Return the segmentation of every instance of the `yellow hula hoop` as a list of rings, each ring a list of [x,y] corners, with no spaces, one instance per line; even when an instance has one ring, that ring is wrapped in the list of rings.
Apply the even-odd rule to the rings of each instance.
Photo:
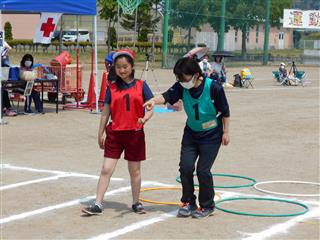
[[[180,206],[181,204],[181,202],[175,202],[159,201],[142,198],[140,196],[139,201],[144,202],[156,204],[163,205],[171,205]],[[152,188],[143,188],[139,191],[142,192],[150,191],[163,190],[180,190],[183,188],[179,187],[154,187]],[[221,199],[221,195],[219,193],[215,193],[215,197],[214,200],[217,201]],[[195,188],[196,191],[198,191],[198,188]]]

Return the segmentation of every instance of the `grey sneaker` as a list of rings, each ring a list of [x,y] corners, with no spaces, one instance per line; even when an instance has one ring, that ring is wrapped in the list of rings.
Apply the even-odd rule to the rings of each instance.
[[[201,218],[205,218],[213,215],[214,211],[214,208],[198,208],[198,209],[192,212],[192,217],[195,218],[199,219]]]
[[[183,203],[181,207],[179,208],[178,212],[177,217],[188,217],[192,215],[192,212],[196,210],[197,209],[197,205],[193,204],[195,205],[187,203]]]
[[[97,205],[93,205],[95,206],[90,206],[86,208],[82,209],[82,212],[87,214],[90,215],[101,215],[102,213],[102,209]]]

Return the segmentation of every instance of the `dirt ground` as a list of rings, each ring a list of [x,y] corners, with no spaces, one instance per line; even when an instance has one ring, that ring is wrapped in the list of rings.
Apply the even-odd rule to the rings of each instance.
[[[125,160],[120,159],[105,198],[104,215],[96,217],[81,217],[80,209],[93,201],[98,177],[104,154],[97,146],[97,132],[100,115],[82,110],[61,110],[56,114],[53,104],[45,103],[46,114],[31,116],[20,115],[12,118],[4,117],[8,125],[1,125],[1,239],[200,239],[320,239],[319,230],[320,210],[319,197],[295,197],[262,193],[252,187],[231,189],[215,189],[222,197],[255,196],[290,199],[306,204],[310,211],[303,215],[290,217],[255,217],[231,214],[216,209],[214,216],[201,220],[175,218],[177,207],[145,203],[147,215],[136,215],[130,211],[131,201],[130,181]],[[253,89],[226,89],[231,111],[231,144],[222,147],[211,172],[233,174],[254,178],[257,182],[283,180],[313,182],[319,183],[319,67],[302,67],[307,73],[307,83],[305,87],[280,87],[272,78],[272,67],[255,67],[251,69],[254,76]],[[151,121],[145,127],[147,146],[147,160],[142,165],[143,187],[154,187],[166,185],[178,185],[175,180],[178,170],[180,143],[185,122],[185,112],[156,113]],[[301,206],[280,202],[244,200],[240,201],[221,203],[221,207],[238,211],[257,213],[288,214],[304,210]],[[147,81],[154,92],[161,92],[169,87],[174,81],[172,70],[156,69],[148,72]],[[277,192],[303,194],[319,194],[320,190],[319,185],[303,184],[267,184],[260,187]],[[180,191],[163,190],[142,193],[143,197],[161,201],[179,201]],[[227,177],[214,177],[216,185],[231,185],[248,184],[246,180]],[[239,72],[241,68],[229,68],[229,76]],[[89,73],[85,71],[84,88],[88,86]],[[141,70],[137,69],[137,76],[141,76]]]

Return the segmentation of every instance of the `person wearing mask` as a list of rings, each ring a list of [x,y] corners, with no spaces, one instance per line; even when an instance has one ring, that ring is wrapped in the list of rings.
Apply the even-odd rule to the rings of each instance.
[[[32,81],[36,79],[37,75],[33,70],[33,66],[34,60],[33,56],[30,54],[25,54],[22,59],[20,63],[20,79],[23,80],[28,81]],[[43,113],[43,108],[42,103],[40,97],[40,93],[37,91],[33,89],[30,95],[26,97],[24,109],[25,114],[34,114],[31,108],[32,99],[34,101],[35,109],[36,110],[35,114],[42,113]]]
[[[219,151],[221,145],[228,145],[230,140],[229,135],[229,129],[230,115],[228,102],[223,87],[218,83],[210,78],[204,76],[197,61],[191,58],[186,57],[178,60],[173,69],[176,78],[176,82],[165,92],[147,101],[144,105],[148,110],[152,110],[155,104],[163,104],[167,102],[173,104],[182,99],[187,118],[182,139],[181,145],[179,169],[182,186],[182,195],[181,200],[182,204],[178,211],[178,217],[185,217],[202,218],[207,217],[213,214],[215,207],[214,196],[215,194],[211,169]],[[194,184],[194,170],[199,182],[199,203],[200,207],[197,206]]]
[[[205,77],[206,77],[210,76],[212,72],[212,68],[210,63],[209,62],[209,55],[205,54],[207,55],[204,55],[202,60],[199,64],[200,67]]]

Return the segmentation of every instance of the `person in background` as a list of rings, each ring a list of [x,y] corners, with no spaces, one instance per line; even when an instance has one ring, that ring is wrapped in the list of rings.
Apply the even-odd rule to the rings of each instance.
[[[226,83],[227,81],[226,75],[226,71],[224,63],[222,61],[223,57],[221,56],[215,56],[214,59],[214,61],[211,66],[212,67],[212,71],[211,78],[221,83],[222,85]]]
[[[6,41],[2,42],[4,43],[3,46],[1,54],[1,63],[2,67],[10,67],[10,62],[8,54],[9,51],[13,49],[11,47]]]
[[[210,63],[209,62],[209,55],[205,54],[207,55],[204,55],[202,60],[199,64],[200,67],[205,77],[206,77],[210,76],[212,72],[212,68]]]
[[[37,76],[33,69],[34,57],[30,54],[25,54],[22,59],[20,63],[20,79],[22,80],[29,81],[33,81]],[[31,106],[32,100],[34,101],[35,109],[36,110],[35,114],[42,113],[43,113],[43,108],[42,103],[40,97],[40,93],[37,91],[33,89],[30,95],[31,96],[26,97],[24,109],[25,114],[34,114],[32,110],[31,111]]]
[[[3,89],[2,100],[2,110],[5,116],[16,116],[17,114],[17,112],[16,111],[12,109],[9,96],[9,92],[5,89]],[[1,52],[1,66],[4,67],[10,67],[10,63],[8,53],[12,48],[11,47],[6,41],[4,41],[4,45]]]
[[[10,101],[9,94],[7,90],[3,90],[2,99],[2,110],[4,115],[6,116],[10,116],[10,117],[18,115],[16,111],[12,109]]]
[[[288,77],[288,74],[285,63],[281,62],[283,63],[280,63],[279,69],[280,75],[280,79],[282,80]]]

